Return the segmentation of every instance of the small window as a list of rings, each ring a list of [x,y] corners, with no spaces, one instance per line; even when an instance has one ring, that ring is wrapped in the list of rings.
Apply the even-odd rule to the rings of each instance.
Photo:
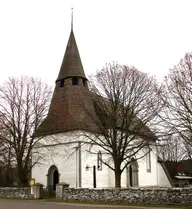
[[[97,154],[97,168],[98,170],[102,170],[102,154],[100,150]]]
[[[86,79],[83,78],[83,86],[86,87]]]
[[[64,87],[64,79],[61,79],[60,82],[60,87]]]
[[[146,168],[147,172],[149,172],[150,174],[151,170],[151,150],[150,147],[147,151],[146,160]]]
[[[72,80],[72,85],[78,85],[78,77],[73,77]]]

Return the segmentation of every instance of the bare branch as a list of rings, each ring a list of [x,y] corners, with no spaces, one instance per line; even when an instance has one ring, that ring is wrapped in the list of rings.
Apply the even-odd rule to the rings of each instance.
[[[40,79],[36,79],[31,77],[21,77],[20,79],[11,77],[4,84],[0,86],[0,123],[2,128],[0,133],[2,141],[10,146],[12,155],[10,159],[15,159],[16,166],[17,168],[18,184],[27,184],[30,172],[33,165],[31,165],[31,155],[32,149],[39,139],[35,138],[34,134],[39,125],[42,121],[46,115],[49,107],[50,97],[52,92],[50,87],[43,83]]]
[[[95,112],[87,110],[87,113],[98,127],[98,133],[88,134],[84,132],[84,136],[88,142],[91,142],[99,147],[113,159],[113,165],[106,160],[102,162],[115,172],[116,183],[116,187],[120,187],[120,177],[122,172],[128,165],[130,163],[145,156],[147,152],[142,152],[143,148],[148,147],[155,144],[156,137],[153,131],[151,131],[156,122],[157,113],[161,110],[162,104],[159,99],[159,93],[161,89],[156,82],[155,78],[151,77],[144,73],[140,72],[133,67],[122,66],[115,62],[108,64],[101,70],[91,79],[90,88],[92,92],[89,96],[91,97],[95,108]]]

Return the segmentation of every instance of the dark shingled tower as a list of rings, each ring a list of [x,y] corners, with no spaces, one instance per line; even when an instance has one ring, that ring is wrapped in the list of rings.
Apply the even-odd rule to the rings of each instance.
[[[91,98],[88,93],[90,93],[88,88],[87,81],[76,42],[73,30],[73,17],[72,19],[71,30],[69,38],[60,70],[56,83],[55,88],[52,99],[48,114],[44,121],[41,124],[36,132],[36,136],[41,136],[69,131],[76,130],[85,130],[97,132],[97,126],[93,122],[93,121],[90,117],[90,113],[95,116],[95,110]]]
[[[62,63],[60,71],[58,76],[57,81],[68,78],[69,77],[79,77],[85,80],[87,80],[85,76],[84,70],[83,67],[80,56],[76,42],[73,30],[73,26],[72,26],[70,35],[66,49],[64,57]]]

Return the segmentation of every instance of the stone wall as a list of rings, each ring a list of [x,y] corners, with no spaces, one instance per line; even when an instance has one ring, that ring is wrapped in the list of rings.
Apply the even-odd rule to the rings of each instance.
[[[117,202],[125,203],[148,204],[163,204],[186,205],[192,205],[192,188],[154,188],[150,189],[144,188],[140,188],[136,189],[132,188],[126,189],[86,189],[78,188],[80,189],[68,188],[62,188],[64,189],[59,191],[63,191],[62,198],[60,199],[75,201],[75,200],[83,202],[89,202],[93,201],[98,202],[104,202],[119,203]]]
[[[0,187],[0,198],[3,198],[1,197],[6,198],[31,198],[31,188],[27,187],[26,188],[14,187]]]

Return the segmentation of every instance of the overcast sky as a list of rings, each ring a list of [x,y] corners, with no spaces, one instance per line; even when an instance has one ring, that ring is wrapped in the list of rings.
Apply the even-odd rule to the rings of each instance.
[[[58,74],[69,36],[71,20],[71,7],[73,4],[74,12],[74,31],[86,75],[92,74],[97,70],[101,69],[106,62],[117,61],[121,64],[125,64],[134,66],[139,70],[155,75],[160,79],[166,74],[169,69],[176,65],[186,52],[192,52],[192,0],[0,0],[0,71],[1,69],[0,83],[9,76],[31,75],[39,77],[51,84],[54,84]]]

